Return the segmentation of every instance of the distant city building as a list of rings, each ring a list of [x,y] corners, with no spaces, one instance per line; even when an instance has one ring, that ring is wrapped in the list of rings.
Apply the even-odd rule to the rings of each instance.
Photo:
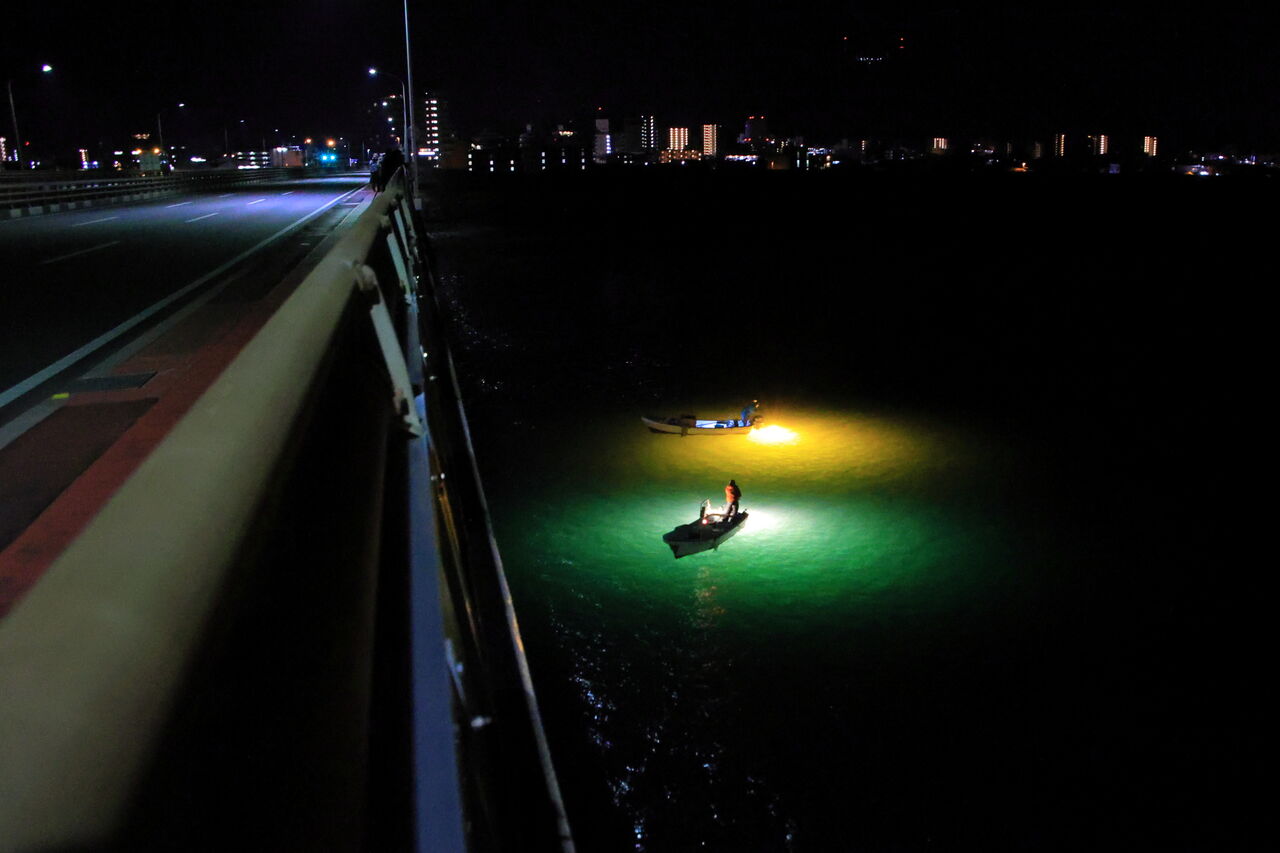
[[[1143,136],[1143,153],[1149,157],[1153,157],[1157,156],[1158,150],[1158,138],[1154,136]]]
[[[1095,135],[1090,135],[1088,139],[1091,153],[1096,156],[1103,156],[1107,154],[1109,150],[1109,137],[1104,134],[1099,134]]]
[[[695,150],[673,149],[668,149],[659,153],[659,163],[665,164],[675,162],[683,162],[701,160],[701,153]]]
[[[658,149],[658,135],[656,117],[652,115],[641,116],[640,123],[640,147],[644,150],[654,150]]]
[[[686,127],[673,127],[668,129],[668,138],[666,150],[679,152],[683,151],[688,147],[689,129]]]
[[[7,161],[9,157],[7,142],[6,138],[0,135],[0,162]]]
[[[418,155],[428,168],[438,168],[441,162],[443,135],[442,119],[443,107],[442,100],[430,91],[424,94],[423,107],[423,133],[418,145]]]
[[[279,146],[271,150],[271,164],[273,168],[289,168],[305,166],[305,153],[300,146]]]
[[[932,152],[935,154],[941,154],[947,151],[949,146],[949,142],[948,138],[942,137],[933,137]]]
[[[1037,141],[1032,143],[1031,148],[1031,158],[1036,160],[1044,158],[1044,148],[1042,142]]]
[[[237,169],[254,169],[267,168],[272,165],[271,151],[237,151],[232,154],[231,158]],[[143,170],[147,168],[144,163]]]
[[[701,152],[704,157],[715,157],[719,152],[719,144],[720,126],[717,124],[702,124],[702,141]]]
[[[594,124],[593,149],[592,153],[594,163],[601,164],[607,162],[608,158],[613,152],[612,138],[610,134],[610,127],[609,120],[604,118],[596,118]]]
[[[744,128],[743,141],[750,145],[754,141],[766,139],[769,135],[768,125],[765,115],[757,116],[753,115],[748,117]]]
[[[81,170],[89,168],[88,150],[82,148],[78,150],[80,162],[80,166]]]
[[[1055,134],[1053,138],[1053,155],[1056,157],[1064,157],[1066,153],[1067,138],[1065,134]]]
[[[468,171],[476,173],[515,173],[517,169],[517,162],[519,158],[519,150],[515,147],[503,145],[487,146],[483,143],[473,142],[472,147],[468,154]]]

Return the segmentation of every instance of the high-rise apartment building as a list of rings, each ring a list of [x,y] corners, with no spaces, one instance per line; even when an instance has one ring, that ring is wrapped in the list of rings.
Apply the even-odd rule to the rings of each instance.
[[[417,140],[418,155],[428,168],[436,168],[440,165],[442,138],[442,123],[441,119],[443,106],[440,98],[434,92],[427,92],[423,98],[422,126],[423,132],[421,138]]]
[[[672,127],[668,129],[666,150],[673,151],[683,151],[688,147],[689,129],[686,127]]]
[[[641,147],[645,150],[657,150],[659,146],[658,141],[658,133],[656,121],[656,117],[652,115],[641,116]]]
[[[593,161],[598,164],[604,164],[613,152],[613,148],[609,119],[599,118],[595,120],[595,125],[592,154]]]
[[[932,152],[935,154],[941,154],[947,151],[949,146],[949,142],[948,138],[940,137],[934,137],[932,144]]]
[[[717,124],[704,124],[702,127],[702,145],[701,149],[703,157],[715,157],[719,152],[719,144],[720,126]]]
[[[1109,151],[1109,137],[1105,134],[1096,134],[1088,137],[1091,153],[1097,156],[1105,156]]]
[[[9,157],[7,143],[7,139],[0,135],[0,162],[8,161]]]
[[[1154,136],[1143,136],[1143,153],[1149,157],[1153,157],[1157,156],[1158,150],[1158,138]]]
[[[1065,134],[1055,134],[1053,138],[1053,155],[1056,157],[1063,157],[1066,153],[1066,149],[1067,139]]]

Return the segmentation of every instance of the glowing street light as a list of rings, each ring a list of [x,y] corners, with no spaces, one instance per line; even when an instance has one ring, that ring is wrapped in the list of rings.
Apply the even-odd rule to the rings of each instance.
[[[23,144],[21,138],[16,113],[15,103],[12,88],[12,79],[7,79],[7,88],[15,140],[15,158],[21,166]],[[41,66],[41,71],[46,74],[53,72],[53,67],[46,63]]]
[[[406,130],[405,142],[407,147],[411,146],[412,142],[409,120],[409,112],[410,106],[406,86],[404,81],[396,75],[388,72],[382,72],[374,67],[369,67],[368,72],[371,77],[375,77],[381,73],[391,77],[400,83],[402,91],[402,110],[404,117],[404,126]],[[383,105],[387,105],[384,100]],[[388,118],[389,122],[393,120]]]
[[[165,149],[162,124],[161,119],[161,111],[158,111],[156,117],[158,142],[161,150]],[[175,105],[179,108],[184,108],[186,103],[180,102]]]

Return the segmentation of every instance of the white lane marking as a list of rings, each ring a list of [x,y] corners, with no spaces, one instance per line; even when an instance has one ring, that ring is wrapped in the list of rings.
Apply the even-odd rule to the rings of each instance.
[[[70,227],[79,227],[114,220],[120,218],[117,216],[106,217],[92,220],[71,225]]]
[[[295,191],[291,190],[289,191],[287,191],[280,194],[282,195],[288,195]]]
[[[248,205],[252,205],[256,204],[261,203],[267,200],[268,199],[259,199],[248,203]]]
[[[165,206],[168,208],[172,208],[180,206],[188,205],[194,203],[191,201],[185,201],[178,203],[172,204]]]
[[[186,220],[187,223],[193,222],[208,218],[214,216],[219,215],[218,211],[207,214],[190,219]]]
[[[100,245],[80,250],[69,253],[40,262],[40,265],[47,265],[103,249],[116,245],[121,241],[111,241]]]
[[[235,194],[233,193],[227,193],[225,194],[219,195],[218,198],[226,198],[231,196]]]
[[[276,232],[217,268],[157,302],[148,308],[16,385],[0,393],[0,408],[21,396],[130,330],[150,317],[259,250],[296,229],[308,221],[362,189],[356,188],[336,197]]]

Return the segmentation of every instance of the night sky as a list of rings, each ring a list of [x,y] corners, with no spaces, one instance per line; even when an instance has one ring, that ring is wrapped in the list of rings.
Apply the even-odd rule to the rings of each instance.
[[[1059,131],[1159,135],[1173,144],[1207,147],[1233,143],[1268,150],[1280,135],[1276,106],[1280,77],[1272,52],[1275,31],[1251,13],[1261,5],[1150,4],[1138,13],[1095,3],[1054,4],[934,3],[894,4],[821,0],[800,4],[748,0],[674,3],[660,0],[626,6],[596,2],[471,2],[411,2],[416,83],[441,88],[460,132],[511,131],[528,121],[567,123],[601,105],[612,118],[649,111],[671,125],[715,120],[735,128],[748,113],[767,113],[773,131],[818,142],[861,136],[915,138],[939,135],[1026,139]],[[244,136],[358,134],[363,107],[398,84],[371,81],[364,70],[372,63],[399,73],[403,67],[402,4],[345,0],[181,4],[156,8],[44,3],[9,4],[0,29],[4,76],[12,81],[25,136],[70,133],[87,144],[154,127],[156,111],[186,101],[188,113],[164,121],[205,133],[245,123]],[[37,72],[43,61],[56,66],[52,77]],[[861,56],[885,56],[882,63],[860,63]]]

